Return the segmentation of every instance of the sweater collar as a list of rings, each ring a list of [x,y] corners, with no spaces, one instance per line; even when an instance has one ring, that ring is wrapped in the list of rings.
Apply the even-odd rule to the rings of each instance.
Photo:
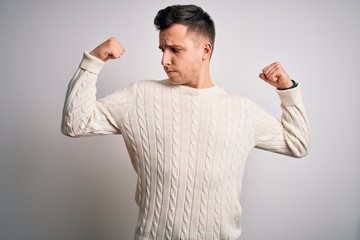
[[[190,95],[207,96],[211,95],[215,95],[224,94],[225,92],[226,91],[219,87],[215,84],[211,87],[207,88],[193,88],[188,86],[182,85],[174,85],[170,83],[168,79],[162,81],[164,84],[172,88],[176,88],[180,90],[181,92],[182,93]]]

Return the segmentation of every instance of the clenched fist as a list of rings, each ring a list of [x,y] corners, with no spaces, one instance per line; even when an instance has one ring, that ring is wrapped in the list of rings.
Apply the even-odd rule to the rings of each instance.
[[[121,43],[114,37],[109,38],[109,39],[102,43],[89,53],[92,55],[98,58],[103,61],[106,61],[110,59],[115,59],[119,58],[124,54],[125,50]]]
[[[291,79],[279,62],[275,62],[271,64],[262,69],[262,73],[258,74],[260,75],[258,76],[266,82],[275,87],[280,89],[285,88],[283,89],[291,87],[293,83],[292,83]]]

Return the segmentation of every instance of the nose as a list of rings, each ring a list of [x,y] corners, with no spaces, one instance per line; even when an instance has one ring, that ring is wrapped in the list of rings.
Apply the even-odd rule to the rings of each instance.
[[[162,66],[167,66],[171,65],[171,56],[169,52],[165,50],[163,52],[161,63]]]

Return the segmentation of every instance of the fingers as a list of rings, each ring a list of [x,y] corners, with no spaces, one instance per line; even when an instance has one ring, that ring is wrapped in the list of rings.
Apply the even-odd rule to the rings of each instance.
[[[260,73],[259,75],[259,79],[260,78],[265,81],[267,80],[267,79],[264,73]]]
[[[271,64],[262,69],[262,73],[259,74],[259,77],[269,84],[278,88],[286,88],[292,85],[291,79],[290,78],[279,62],[275,62]]]
[[[263,78],[264,76],[267,80],[272,81],[274,82],[278,80],[280,73],[281,75],[281,70],[282,68],[280,64],[281,63],[275,62],[267,66],[263,69],[262,68]]]
[[[260,73],[259,75],[259,79],[260,78],[267,83],[271,85],[276,87],[276,81],[272,81],[268,79],[264,73]]]
[[[124,54],[125,50],[125,49],[122,45],[116,38],[112,37],[107,40],[108,56],[109,59],[115,59],[119,58]]]
[[[115,37],[112,37],[102,43],[98,46],[91,52],[89,53],[103,61],[106,61],[110,59],[115,59],[119,58],[124,54],[125,50],[125,49],[122,45]]]

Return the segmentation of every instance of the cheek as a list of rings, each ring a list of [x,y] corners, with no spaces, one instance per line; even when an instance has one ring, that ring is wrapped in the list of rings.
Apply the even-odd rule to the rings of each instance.
[[[202,50],[198,50],[196,53],[195,55],[194,53],[194,63],[195,61],[198,65],[202,64],[203,60],[203,52]]]
[[[196,71],[200,68],[202,63],[201,58],[200,58],[196,56],[192,57],[194,58],[189,59],[188,66],[188,67],[194,71]]]
[[[179,71],[180,69],[184,72],[182,73],[185,74],[189,72],[193,72],[198,71],[196,70],[200,68],[202,61],[202,55],[196,50],[192,50],[194,51],[190,53],[192,54],[185,54],[176,58],[173,58],[172,61],[173,65],[175,65]]]
[[[201,64],[202,60],[202,58],[200,54],[198,53],[194,53],[190,55],[189,55],[186,60],[187,64],[191,67],[192,66],[196,66],[200,64]]]

